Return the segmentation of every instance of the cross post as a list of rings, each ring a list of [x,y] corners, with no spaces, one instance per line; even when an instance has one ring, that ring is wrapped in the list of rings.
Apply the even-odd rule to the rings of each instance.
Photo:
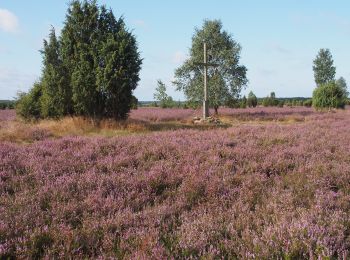
[[[204,90],[203,109],[203,119],[206,119],[208,116],[209,118],[209,105],[208,94],[207,77],[208,71],[208,67],[215,67],[219,66],[216,64],[212,64],[207,62],[207,47],[206,42],[203,42],[204,56],[204,62],[202,63],[195,63],[195,65],[202,65],[204,68]]]

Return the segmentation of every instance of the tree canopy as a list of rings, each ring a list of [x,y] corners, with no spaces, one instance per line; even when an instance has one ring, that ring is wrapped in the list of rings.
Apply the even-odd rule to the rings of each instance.
[[[315,81],[318,87],[319,86],[329,83],[335,79],[336,69],[334,65],[333,64],[333,59],[331,53],[329,49],[320,49],[320,50],[317,56],[313,62],[314,63],[313,68]]]
[[[37,84],[41,86],[40,98],[32,102],[38,102],[37,106],[40,111],[40,117],[58,117],[70,114],[99,118],[105,117],[118,119],[122,119],[126,117],[132,105],[134,99],[132,93],[137,85],[142,62],[134,35],[127,29],[123,18],[116,19],[112,11],[103,6],[97,5],[96,1],[82,1],[75,0],[70,3],[61,36],[58,40],[52,27],[48,41],[44,40],[43,57],[43,72],[40,80]],[[25,105],[18,105],[22,109],[26,109]],[[25,100],[23,95],[18,102]],[[38,96],[28,94],[27,100],[32,96]],[[32,113],[21,113],[26,116]]]
[[[178,91],[183,91],[188,100],[192,102],[197,102],[203,100],[203,67],[195,63],[202,63],[204,59],[203,46],[203,42],[206,42],[208,49],[208,62],[217,64],[218,67],[208,67],[208,89],[209,105],[217,110],[219,106],[230,100],[239,98],[241,91],[246,85],[248,81],[246,77],[247,68],[239,63],[240,57],[241,47],[233,38],[229,33],[223,30],[221,20],[205,20],[202,28],[196,28],[192,40],[192,45],[190,51],[190,57],[185,61],[183,65],[176,69],[175,74],[175,79],[174,83]]]
[[[154,99],[159,102],[161,107],[163,108],[172,107],[174,102],[171,96],[169,96],[166,92],[166,85],[160,80],[157,81],[157,86],[156,90],[154,94]]]

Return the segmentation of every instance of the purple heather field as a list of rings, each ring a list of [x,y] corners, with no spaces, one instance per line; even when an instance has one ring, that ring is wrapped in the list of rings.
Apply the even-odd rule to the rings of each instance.
[[[87,136],[71,135],[60,137],[47,133],[28,142],[0,140],[0,259],[44,258],[49,259],[73,258],[110,259],[332,259],[348,259],[350,255],[350,110],[327,112],[314,112],[312,108],[286,108],[219,109],[220,117],[235,123],[226,128],[166,130],[119,136]],[[146,108],[131,111],[130,120],[152,123],[159,122],[186,122],[201,112],[195,110]],[[0,132],[14,123],[20,124],[13,111],[0,111]],[[32,123],[31,132],[36,127]]]

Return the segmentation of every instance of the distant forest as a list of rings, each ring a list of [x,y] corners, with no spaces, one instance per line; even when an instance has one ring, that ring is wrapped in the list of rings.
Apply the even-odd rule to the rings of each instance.
[[[0,100],[0,109],[14,109],[15,105],[15,101],[13,100]]]

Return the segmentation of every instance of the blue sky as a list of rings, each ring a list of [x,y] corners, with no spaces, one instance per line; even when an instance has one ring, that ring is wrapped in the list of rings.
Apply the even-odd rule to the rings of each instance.
[[[337,77],[342,76],[350,82],[350,53],[349,49],[350,37],[350,1],[346,0],[249,0],[245,1],[227,0],[176,0],[171,1],[159,0],[126,0],[122,1],[100,0],[99,3],[111,8],[117,17],[124,15],[128,28],[132,29],[137,38],[141,55],[144,60],[141,75],[141,80],[135,94],[139,100],[152,100],[157,79],[163,80],[168,85],[168,92],[176,100],[184,98],[181,92],[176,92],[171,84],[175,69],[186,59],[195,27],[200,27],[205,19],[221,19],[224,29],[233,35],[234,39],[242,45],[241,61],[248,69],[249,84],[243,94],[251,90],[260,98],[275,90],[277,96],[291,97],[296,96],[311,96],[315,85],[313,77],[312,62],[320,48],[330,48],[337,70]],[[0,0],[0,99],[12,99],[18,90],[27,91],[41,73],[41,56],[39,52],[43,40],[48,34],[51,24],[59,31],[63,26],[68,0],[34,0],[30,1],[16,0]]]

